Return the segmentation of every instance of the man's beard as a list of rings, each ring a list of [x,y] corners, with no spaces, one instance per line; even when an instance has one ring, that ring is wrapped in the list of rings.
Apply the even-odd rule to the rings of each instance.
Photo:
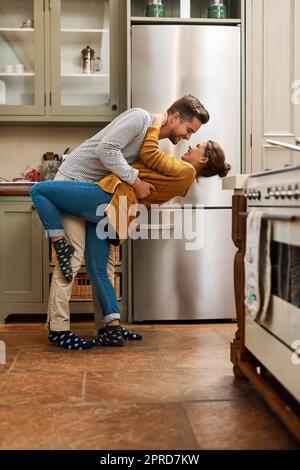
[[[169,140],[175,145],[180,141],[180,137],[175,135],[173,132],[171,135],[170,133]]]

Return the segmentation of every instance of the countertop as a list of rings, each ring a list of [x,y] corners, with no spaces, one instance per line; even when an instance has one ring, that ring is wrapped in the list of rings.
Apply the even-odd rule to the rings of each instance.
[[[225,190],[241,190],[245,188],[249,175],[250,174],[237,174],[235,175],[227,176],[222,179],[222,189]]]
[[[29,196],[31,187],[36,183],[32,182],[0,182],[0,196]]]

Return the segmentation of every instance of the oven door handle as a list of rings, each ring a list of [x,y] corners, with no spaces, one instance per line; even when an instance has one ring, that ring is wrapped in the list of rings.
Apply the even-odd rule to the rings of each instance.
[[[266,220],[281,221],[287,222],[285,221],[292,222],[300,220],[300,217],[296,216],[289,215],[273,214],[264,214],[263,212],[262,219]],[[239,212],[239,215],[244,218],[247,218],[249,214],[248,212]]]

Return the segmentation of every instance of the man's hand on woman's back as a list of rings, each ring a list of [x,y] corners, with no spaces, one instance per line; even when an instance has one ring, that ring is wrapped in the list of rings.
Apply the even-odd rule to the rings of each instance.
[[[138,198],[141,199],[145,198],[150,195],[151,191],[151,190],[155,190],[155,187],[151,184],[141,180],[142,179],[138,178],[136,180],[132,185],[135,190],[136,193]]]

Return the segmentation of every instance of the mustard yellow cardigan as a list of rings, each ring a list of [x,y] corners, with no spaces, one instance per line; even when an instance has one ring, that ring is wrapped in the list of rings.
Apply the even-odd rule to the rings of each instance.
[[[142,146],[140,152],[140,161],[131,166],[139,170],[139,178],[149,183],[153,184],[155,188],[148,197],[142,200],[138,200],[136,193],[133,187],[121,180],[118,176],[111,174],[101,180],[97,184],[105,191],[114,194],[105,211],[121,242],[125,240],[128,236],[128,227],[130,223],[135,217],[128,214],[129,209],[133,204],[144,203],[148,208],[152,204],[161,204],[166,202],[176,196],[184,196],[196,178],[196,172],[194,168],[191,164],[175,158],[161,151],[158,147],[159,129],[150,126],[147,132]],[[126,198],[120,198],[120,196],[125,196]]]

